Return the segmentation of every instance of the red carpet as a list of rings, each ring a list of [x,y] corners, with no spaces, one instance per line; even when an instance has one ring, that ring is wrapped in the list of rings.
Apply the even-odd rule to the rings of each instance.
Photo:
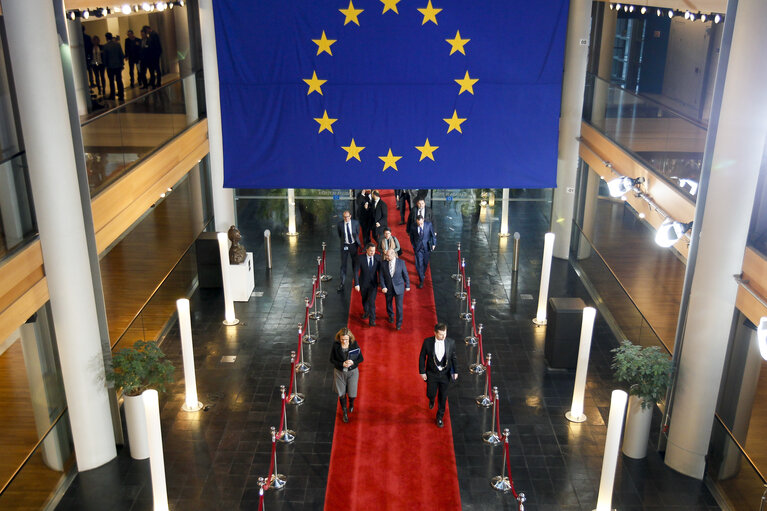
[[[417,289],[418,280],[412,249],[404,227],[399,225],[399,211],[395,208],[393,191],[387,190],[381,194],[388,206],[388,224],[401,244],[411,281],[411,291],[405,294],[402,330],[398,331],[387,320],[384,297],[380,292],[376,304],[376,327],[369,327],[361,317],[363,311],[360,294],[352,290],[348,325],[359,342],[364,358],[360,368],[359,391],[350,423],[342,423],[338,405],[325,502],[325,511],[349,510],[371,511],[384,510],[461,510],[461,505],[449,413],[445,415],[445,428],[439,429],[435,424],[436,409],[429,410],[423,381],[418,373],[418,357],[423,339],[432,335],[437,319],[431,279],[428,271],[423,289]]]

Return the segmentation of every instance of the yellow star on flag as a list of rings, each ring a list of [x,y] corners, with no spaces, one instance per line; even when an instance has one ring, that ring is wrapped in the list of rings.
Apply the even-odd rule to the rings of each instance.
[[[327,38],[325,33],[323,29],[323,31],[320,39],[312,39],[313,42],[318,45],[317,55],[319,56],[322,52],[326,52],[332,56],[331,45],[337,41],[328,39]]]
[[[322,118],[314,118],[315,121],[318,122],[320,127],[318,133],[320,133],[324,130],[327,130],[333,133],[332,124],[338,120],[334,119],[328,117],[327,111],[325,110]]]
[[[421,152],[421,155],[419,161],[421,161],[425,158],[430,158],[433,162],[434,160],[433,152],[440,146],[431,146],[428,139],[427,137],[425,145],[421,146],[415,146],[415,148]]]
[[[364,11],[364,9],[355,9],[351,0],[347,9],[339,9],[339,11],[345,15],[344,25],[348,24],[349,22],[353,22],[359,26],[358,15]]]
[[[399,171],[398,170],[396,163],[403,156],[394,156],[390,148],[389,148],[387,156],[378,156],[384,163],[383,172],[388,168],[394,168],[395,171]]]
[[[466,55],[464,47],[471,39],[461,39],[460,32],[461,31],[457,30],[456,37],[453,39],[446,39],[447,42],[451,44],[452,48],[451,47],[450,56],[457,51],[465,55]]]
[[[307,95],[311,94],[314,91],[318,92],[320,95],[324,95],[321,89],[321,85],[327,82],[327,80],[322,80],[318,78],[315,70],[311,79],[302,79],[309,85],[309,89]]]
[[[463,79],[454,79],[461,87],[459,93],[459,95],[465,91],[470,92],[473,96],[473,85],[479,80],[475,78],[471,79],[467,70]]]
[[[366,148],[363,146],[356,146],[354,139],[352,138],[351,142],[349,146],[341,146],[347,153],[346,161],[348,161],[352,158],[354,158],[361,162],[360,152]]]
[[[384,5],[383,11],[382,14],[386,13],[387,11],[391,10],[397,14],[398,14],[397,5],[401,0],[380,0]]]
[[[426,22],[431,21],[436,25],[438,24],[437,22],[436,15],[443,9],[439,8],[433,8],[431,0],[429,0],[427,7],[423,8],[418,8],[417,10],[422,13],[424,17],[421,25],[425,25]]]
[[[453,130],[457,130],[460,133],[462,133],[461,125],[467,118],[458,118],[456,109],[452,117],[453,118],[448,118],[442,119],[447,123],[449,127],[447,133],[449,133]]]

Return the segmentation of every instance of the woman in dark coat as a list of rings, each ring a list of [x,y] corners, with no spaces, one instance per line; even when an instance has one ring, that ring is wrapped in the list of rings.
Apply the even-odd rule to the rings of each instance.
[[[338,394],[343,414],[343,421],[348,424],[349,420],[348,414],[354,411],[354,401],[357,396],[357,389],[359,377],[358,365],[364,360],[353,334],[348,328],[344,327],[337,332],[331,351],[330,360],[334,367],[334,380],[335,388]],[[348,396],[348,409],[347,406],[347,394]]]

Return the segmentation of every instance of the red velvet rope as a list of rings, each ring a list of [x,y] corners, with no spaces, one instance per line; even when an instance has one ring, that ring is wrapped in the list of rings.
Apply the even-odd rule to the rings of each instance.
[[[264,507],[264,492],[262,491],[261,490],[259,500],[258,511],[263,511]]]
[[[284,420],[286,411],[285,408],[287,401],[293,390],[293,382],[295,370],[296,360],[294,360],[291,365],[291,371],[289,387],[284,399],[282,399],[282,403],[283,413],[281,414],[278,432],[282,431],[284,424]],[[276,451],[276,439],[273,443],[270,458],[270,466],[267,478],[266,489],[269,489],[272,483],[272,477],[274,470],[274,462]],[[263,496],[261,496],[259,504],[259,509],[262,509]],[[301,332],[299,332],[299,346],[300,344],[300,340],[302,336]]]
[[[505,439],[504,445],[506,461],[506,465],[507,472],[512,494],[515,498],[518,498],[518,495],[514,487],[511,471],[510,464],[510,460],[508,439]],[[516,505],[519,506],[519,503]]]
[[[461,268],[461,252],[460,245],[457,250],[458,262],[458,267]]]

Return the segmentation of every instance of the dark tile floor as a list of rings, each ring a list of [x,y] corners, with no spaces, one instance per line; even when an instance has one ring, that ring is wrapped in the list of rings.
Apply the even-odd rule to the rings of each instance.
[[[240,201],[240,227],[256,259],[256,291],[264,293],[235,308],[242,323],[236,327],[224,327],[221,292],[200,289],[192,299],[198,390],[207,411],[190,414],[180,411],[183,395],[178,330],[172,328],[162,346],[178,368],[177,381],[161,401],[168,491],[172,510],[257,509],[257,478],[268,473],[270,447],[269,426],[278,424],[280,411],[279,384],[287,385],[290,372],[289,352],[297,345],[297,325],[302,320],[304,297],[308,294],[323,240],[328,242],[328,268],[335,278],[329,284],[324,317],[319,323],[321,340],[304,352],[313,370],[298,377],[299,390],[307,395],[307,403],[288,409],[289,425],[298,432],[294,445],[278,445],[278,468],[289,478],[285,490],[267,493],[266,509],[322,509],[335,420],[336,398],[330,390],[332,371],[327,361],[331,333],[346,322],[350,292],[336,295],[338,255],[332,229],[346,203],[320,200],[301,203],[301,236],[289,241],[275,228],[285,209],[279,201]],[[484,324],[485,351],[493,354],[493,384],[499,387],[501,425],[510,429],[511,465],[516,488],[528,494],[527,510],[593,510],[596,503],[612,381],[609,367],[610,351],[616,342],[606,325],[598,318],[591,353],[586,405],[587,423],[571,424],[564,417],[572,396],[573,371],[548,371],[543,357],[545,329],[532,325],[536,304],[543,234],[547,228],[549,205],[544,202],[511,202],[510,226],[523,235],[519,272],[511,273],[511,241],[498,239],[500,206],[476,216],[460,203],[433,202],[440,245],[431,260],[438,316],[448,323],[450,336],[461,340],[469,328],[458,316],[460,302],[453,297],[457,242],[461,242],[477,305],[477,321]],[[484,445],[480,434],[489,429],[491,411],[477,408],[473,399],[484,390],[484,378],[464,372],[450,399],[450,410],[463,510],[516,509],[512,497],[493,492],[488,480],[501,471],[501,448]],[[625,510],[697,510],[720,509],[703,484],[666,469],[660,454],[651,448],[647,458],[638,462],[621,456],[617,470],[613,506]],[[131,460],[127,447],[108,465],[78,475],[57,510],[152,510],[148,462]],[[566,261],[554,261],[550,296],[579,296],[591,302]],[[273,229],[273,270],[264,269],[262,229]],[[476,352],[460,343],[459,361],[465,368],[476,356]],[[659,419],[657,411],[650,442],[655,446]],[[237,355],[235,363],[221,363],[224,355]]]

